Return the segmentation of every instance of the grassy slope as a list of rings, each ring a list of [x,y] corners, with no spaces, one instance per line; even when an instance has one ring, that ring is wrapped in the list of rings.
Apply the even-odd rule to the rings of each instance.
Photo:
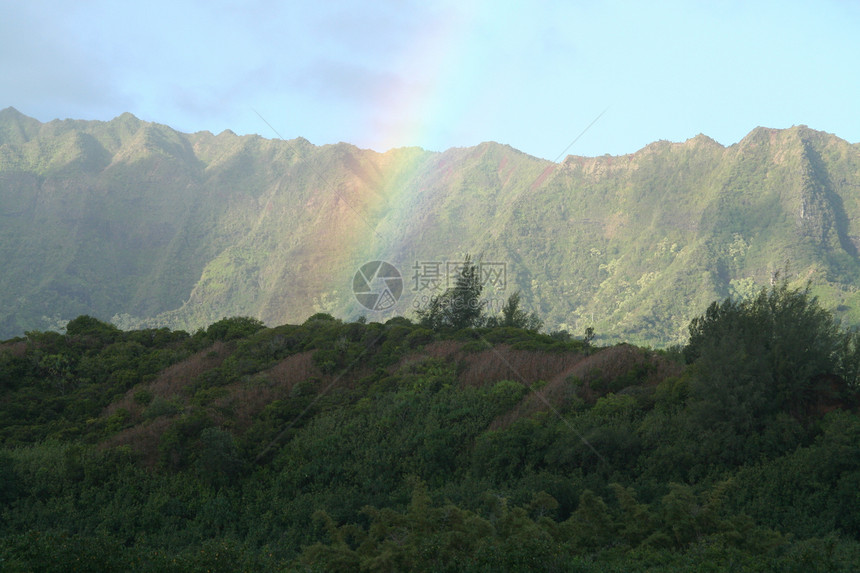
[[[430,512],[395,550],[414,561],[413,570],[489,570],[560,570],[576,564],[586,571],[731,569],[779,571],[850,571],[857,555],[858,416],[849,412],[824,413],[846,404],[829,399],[798,420],[783,412],[761,418],[762,427],[742,437],[751,448],[742,459],[721,460],[701,444],[720,444],[718,428],[699,428],[690,416],[703,406],[691,388],[701,373],[663,353],[626,345],[598,348],[514,329],[488,329],[436,334],[404,321],[348,325],[326,317],[264,330],[253,325],[234,336],[213,326],[194,335],[164,330],[122,332],[82,317],[70,336],[44,333],[0,345],[0,494],[4,504],[0,546],[10,570],[48,569],[48,564],[93,560],[92,570],[295,570],[300,558],[327,571],[350,555],[387,556],[388,528],[414,517],[416,492],[424,491]],[[343,527],[344,541],[318,525],[318,510]],[[363,529],[382,538],[378,547],[360,544]],[[454,533],[466,517],[471,525],[476,540]],[[331,553],[314,543],[331,543]]]

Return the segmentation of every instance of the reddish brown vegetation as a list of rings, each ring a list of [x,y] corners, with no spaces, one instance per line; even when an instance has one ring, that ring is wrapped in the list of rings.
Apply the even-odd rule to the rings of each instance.
[[[313,350],[290,356],[252,378],[224,386],[224,395],[212,401],[211,419],[216,425],[226,422],[225,412],[230,412],[229,417],[234,428],[241,432],[247,430],[267,405],[277,400],[288,398],[295,385],[306,380],[318,379],[328,391],[337,387],[351,387],[355,381],[368,374],[367,369],[357,369],[335,378],[323,375],[313,362]],[[221,363],[228,353],[223,344],[217,348],[211,348],[167,369],[151,384],[131,390],[124,397],[107,408],[104,415],[108,416],[121,408],[128,410],[136,426],[126,429],[105,442],[104,446],[128,445],[142,454],[147,463],[157,463],[159,440],[177,416],[161,416],[149,422],[143,421],[143,408],[134,401],[134,394],[143,388],[147,389],[155,396],[174,399],[179,398],[187,407],[190,396],[183,395],[182,390],[188,381]],[[214,349],[217,355],[211,355]]]
[[[313,351],[308,351],[288,357],[250,381],[231,384],[224,388],[229,392],[226,396],[215,401],[217,407],[230,409],[234,412],[237,429],[243,430],[250,427],[254,416],[258,414],[271,402],[288,397],[293,388],[297,383],[315,378],[323,378],[322,374],[312,361]]]
[[[134,397],[136,393],[142,390],[148,390],[153,397],[160,397],[166,399],[170,399],[180,395],[183,388],[190,382],[205,372],[219,366],[230,353],[228,346],[222,342],[217,342],[211,346],[163,370],[155,380],[146,384],[139,384],[131,389],[119,400],[107,406],[103,414],[106,418],[123,408],[129,412],[132,420],[136,422],[142,419],[143,407],[135,401]]]
[[[496,419],[491,425],[491,429],[502,429],[519,419],[530,416],[538,412],[565,407],[575,396],[591,404],[611,391],[605,386],[597,389],[593,387],[600,381],[616,380],[637,368],[644,373],[643,379],[636,382],[639,386],[653,387],[667,377],[680,374],[683,366],[667,360],[654,353],[626,345],[620,345],[602,349],[591,356],[573,355],[579,358],[570,366],[560,370],[550,377],[540,378],[548,382],[541,387],[527,394],[514,409]]]
[[[493,422],[490,428],[501,429],[521,418],[554,408],[563,408],[576,397],[591,403],[609,392],[607,382],[628,376],[632,385],[654,386],[668,376],[679,374],[682,367],[651,352],[625,345],[601,349],[590,355],[579,352],[548,352],[512,349],[508,344],[477,352],[463,352],[464,342],[440,341],[429,344],[420,351],[405,357],[388,370],[392,374],[429,358],[458,364],[458,381],[461,386],[487,387],[503,380],[513,380],[532,388],[516,407]],[[357,381],[371,373],[370,367],[360,367],[335,377],[324,375],[313,362],[313,350],[287,357],[270,368],[251,377],[222,387],[223,394],[210,402],[212,421],[217,424],[229,421],[232,427],[241,433],[251,427],[255,418],[272,402],[289,398],[298,383],[318,379],[321,390],[328,392],[336,388],[352,388]],[[137,386],[105,410],[104,416],[109,416],[122,408],[128,410],[135,425],[106,441],[105,446],[128,445],[142,454],[148,465],[156,464],[159,439],[177,416],[162,416],[150,421],[143,421],[143,407],[133,399],[138,390],[147,389],[154,398],[178,399],[187,407],[191,396],[184,395],[183,390],[193,379],[222,363],[229,354],[229,346],[219,343],[166,369],[152,383]],[[638,376],[629,376],[635,368]]]
[[[216,342],[209,348],[197,353],[185,360],[165,369],[156,380],[151,383],[148,388],[154,396],[160,396],[166,398],[179,394],[188,383],[205,372],[221,365],[230,353],[228,345],[222,342]]]
[[[12,342],[0,344],[0,351],[7,351],[13,356],[17,358],[23,357],[26,352],[27,348],[27,341],[15,341],[17,342]]]
[[[582,361],[560,376],[560,380],[553,380],[554,384],[574,377],[582,382],[577,394],[581,398],[587,402],[591,403],[610,392],[605,388],[597,389],[593,388],[596,382],[603,380],[614,380],[625,375],[635,368],[644,366],[645,377],[636,384],[647,386],[654,386],[667,377],[680,374],[682,366],[678,364],[667,360],[654,353],[628,345],[624,344],[614,347],[606,348]]]
[[[162,436],[174,420],[176,416],[162,416],[147,422],[130,427],[109,438],[100,445],[104,448],[128,445],[141,456],[141,461],[146,467],[153,468],[158,464],[158,446]]]
[[[526,350],[514,350],[508,345],[501,345],[478,353],[464,355],[461,359],[465,367],[458,378],[461,386],[482,386],[491,385],[502,380],[513,380],[529,385],[542,380],[546,381],[582,360],[583,355],[576,352],[550,353]]]
[[[450,358],[459,352],[463,345],[463,343],[452,340],[446,340],[444,341],[439,341],[428,344],[422,350],[420,354],[439,359]],[[412,361],[415,359],[415,355],[409,355],[400,362]]]
[[[530,186],[530,190],[534,190],[540,187],[553,172],[556,168],[556,164],[554,164],[547,167]]]
[[[254,418],[269,404],[275,401],[289,398],[295,385],[301,382],[317,379],[325,393],[338,388],[353,388],[356,382],[371,373],[372,368],[357,366],[334,376],[323,374],[312,360],[314,351],[308,351],[288,357],[251,380],[232,384],[224,387],[229,391],[228,395],[215,401],[217,407],[229,409],[233,412],[237,429],[242,430],[247,429],[252,423]]]
[[[462,342],[448,340],[446,341],[439,341],[428,344],[418,352],[414,352],[403,357],[395,364],[386,370],[393,375],[399,372],[409,371],[410,367],[423,362],[428,359],[439,359],[453,362],[461,359],[460,349],[464,346]]]
[[[842,377],[831,374],[824,374],[815,377],[812,382],[813,394],[814,398],[806,406],[806,411],[796,415],[800,419],[811,417],[820,418],[829,413],[836,410],[852,411],[857,409],[857,404],[850,403],[843,398],[851,393],[846,382]]]

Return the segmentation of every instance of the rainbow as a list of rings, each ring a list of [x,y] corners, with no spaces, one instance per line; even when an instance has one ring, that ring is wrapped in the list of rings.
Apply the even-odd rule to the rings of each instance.
[[[348,274],[334,273],[329,286],[332,300],[348,301],[347,306],[331,310],[333,314],[344,316],[367,314],[377,321],[381,315],[411,315],[416,304],[413,279],[417,273],[415,264],[424,262],[453,262],[461,261],[467,252],[475,255],[481,245],[461,245],[454,236],[448,242],[446,252],[428,252],[419,240],[423,232],[434,232],[435,222],[422,219],[421,190],[412,183],[429,178],[420,175],[438,167],[440,156],[405,146],[418,144],[436,153],[435,142],[450,141],[444,130],[462,123],[480,102],[473,101],[480,91],[473,83],[478,76],[468,65],[470,54],[479,53],[480,36],[475,33],[479,15],[487,12],[484,1],[466,2],[450,12],[451,17],[438,19],[422,31],[399,57],[399,65],[422,70],[420,83],[403,84],[395,81],[378,87],[375,99],[384,114],[370,118],[365,128],[373,148],[378,150],[372,165],[363,155],[359,161],[368,163],[354,166],[355,178],[342,184],[339,194],[346,216],[339,219],[340,229],[320,229],[321,233],[332,233],[339,237],[342,250],[338,251],[338,268],[349,269]],[[364,311],[348,291],[352,284],[353,276],[362,265],[374,260],[386,261],[400,270],[404,285],[402,300],[390,313],[369,313]],[[378,182],[373,173],[382,173]],[[404,244],[403,237],[411,238]]]

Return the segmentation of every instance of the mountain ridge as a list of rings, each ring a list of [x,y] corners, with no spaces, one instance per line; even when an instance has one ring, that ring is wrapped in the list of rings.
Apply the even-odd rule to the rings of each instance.
[[[384,318],[359,306],[351,294],[352,274],[366,260],[390,260],[403,274],[405,290],[395,312],[408,315],[429,293],[412,289],[417,263],[457,262],[468,252],[507,266],[507,290],[487,293],[493,306],[514,289],[522,289],[524,302],[546,319],[548,327],[580,331],[590,325],[607,338],[661,345],[684,340],[686,322],[713,299],[749,294],[782,268],[799,281],[812,277],[816,294],[851,324],[860,323],[857,288],[860,203],[860,146],[801,125],[786,129],[756,128],[735,145],[723,146],[702,133],[681,143],[656,141],[629,155],[591,157],[569,155],[556,164],[495,142],[437,152],[409,146],[376,153],[345,143],[317,146],[301,138],[286,141],[224,131],[187,134],[124,113],[111,121],[63,120],[41,123],[8,107],[0,112],[0,259],[7,270],[0,279],[7,300],[0,305],[0,338],[57,325],[82,313],[113,320],[122,327],[161,326],[196,329],[230,314],[252,315],[272,324],[300,321],[315,312]]]

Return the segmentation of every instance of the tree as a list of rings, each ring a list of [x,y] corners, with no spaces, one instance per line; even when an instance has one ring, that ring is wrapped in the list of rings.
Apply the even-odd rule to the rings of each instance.
[[[695,365],[696,379],[691,389],[695,398],[707,402],[714,419],[733,420],[751,430],[755,429],[752,425],[762,417],[782,411],[799,418],[804,416],[822,393],[835,383],[844,390],[856,388],[860,356],[857,333],[843,330],[832,314],[820,307],[816,297],[811,296],[809,286],[803,289],[791,289],[783,282],[763,290],[756,297],[738,301],[727,299],[721,304],[713,303],[703,316],[693,319],[689,327],[690,339],[683,351],[686,361]]]
[[[117,339],[121,332],[119,328],[109,323],[101,321],[88,315],[81,315],[67,323],[66,329],[66,335],[70,337],[83,338],[91,339],[101,344],[107,344]]]
[[[433,296],[430,300],[426,308],[420,309],[416,312],[418,320],[420,326],[434,330],[438,330],[445,326],[445,319],[443,303],[444,295],[439,296]]]
[[[484,313],[486,301],[481,299],[483,287],[478,263],[472,263],[471,258],[468,254],[454,287],[449,288],[440,296],[432,298],[426,308],[417,311],[419,325],[436,330],[447,327],[456,330],[460,330],[464,328],[484,326],[486,319]]]
[[[495,327],[496,326],[519,328],[534,332],[538,331],[543,327],[543,322],[535,312],[528,313],[520,308],[521,298],[521,294],[519,290],[510,295],[502,310],[502,317],[490,317],[487,321],[487,326]]]
[[[585,330],[583,341],[586,347],[590,346],[595,336],[595,332],[593,327],[589,325]]]
[[[262,321],[255,318],[242,316],[235,317],[225,318],[212,324],[207,328],[206,333],[208,337],[214,340],[228,341],[249,336],[266,327]]]
[[[481,297],[483,287],[478,264],[473,264],[468,254],[461,272],[453,289],[448,289],[445,308],[447,321],[456,331],[464,328],[482,326],[484,322],[484,309],[486,302]]]

